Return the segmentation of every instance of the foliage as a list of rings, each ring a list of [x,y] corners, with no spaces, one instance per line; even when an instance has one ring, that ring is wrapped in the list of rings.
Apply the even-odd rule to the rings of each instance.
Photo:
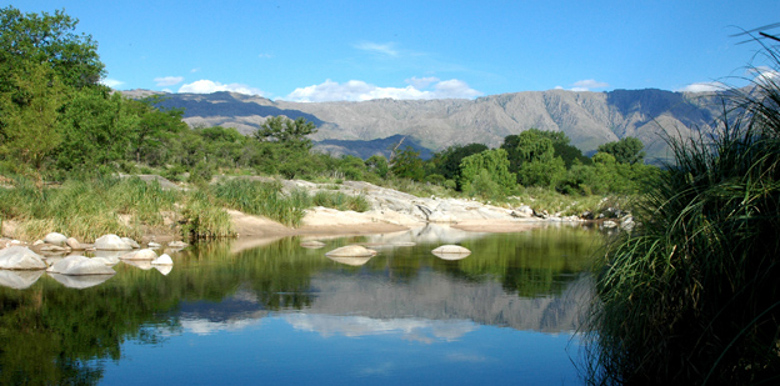
[[[646,153],[643,151],[644,145],[639,139],[632,137],[625,137],[617,141],[603,144],[598,147],[598,151],[609,154],[615,157],[616,162],[629,164],[642,163]]]
[[[30,165],[39,173],[46,158],[60,143],[61,137],[57,129],[57,111],[64,102],[65,90],[59,78],[53,71],[43,64],[31,64],[23,63],[19,68],[14,68],[9,80],[3,86],[7,90],[0,95],[0,111],[2,111],[2,142],[0,149],[3,153],[17,160],[24,165]]]
[[[25,14],[11,6],[0,9],[0,92],[5,92],[13,87],[9,81],[15,69],[24,68],[33,65],[45,65],[48,70],[52,70],[65,86],[79,88],[86,86],[96,85],[103,73],[104,65],[100,62],[97,52],[97,43],[92,40],[91,36],[83,34],[79,35],[74,33],[78,20],[70,17],[61,10],[56,11],[53,15],[44,12],[40,14],[30,13]]]
[[[310,150],[312,145],[311,140],[307,138],[308,135],[316,133],[317,130],[313,122],[308,122],[303,118],[299,118],[294,121],[281,115],[267,119],[255,133],[255,137],[260,141],[265,142],[274,142],[284,146],[293,150]]]
[[[780,242],[777,237],[780,220],[780,87],[774,79],[764,79],[747,93],[735,89],[738,116],[723,115],[721,129],[710,138],[695,138],[688,141],[670,140],[677,161],[663,172],[648,194],[642,231],[626,237],[609,250],[605,268],[599,275],[596,286],[600,301],[593,308],[593,343],[590,347],[592,383],[605,384],[752,384],[776,382],[780,369],[780,351],[778,347],[780,312],[780,293],[775,280],[780,273]],[[778,70],[777,51],[768,49]]]
[[[446,180],[460,181],[460,166],[462,159],[468,156],[480,153],[489,149],[483,144],[474,143],[466,145],[453,145],[442,151],[435,153],[430,162],[433,164],[433,169],[430,174],[436,174],[440,175]]]
[[[390,169],[394,176],[402,178],[407,178],[416,181],[421,181],[424,177],[424,171],[423,162],[419,157],[420,153],[419,151],[415,151],[413,147],[407,146],[402,150],[398,151],[392,161]]]
[[[461,184],[463,191],[469,194],[478,194],[482,196],[504,196],[509,194],[516,186],[516,176],[508,170],[510,162],[507,158],[507,152],[503,149],[495,149],[493,150],[487,150],[480,153],[463,158],[461,162]]]
[[[388,174],[389,170],[389,166],[387,160],[384,156],[378,155],[374,155],[366,159],[365,164],[369,171],[376,174],[380,178],[386,178]]]

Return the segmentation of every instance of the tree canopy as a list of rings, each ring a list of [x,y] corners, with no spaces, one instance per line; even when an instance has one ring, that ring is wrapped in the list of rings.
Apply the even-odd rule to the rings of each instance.
[[[632,164],[644,162],[645,152],[643,151],[644,145],[640,140],[634,137],[626,137],[618,141],[606,143],[598,147],[598,151],[610,154],[615,157],[616,162],[621,163]]]
[[[25,14],[11,6],[0,9],[0,91],[8,90],[10,75],[16,69],[23,68],[30,63],[45,65],[54,71],[66,86],[79,88],[97,84],[103,74],[104,66],[97,53],[97,44],[90,35],[74,33],[78,20],[66,15],[63,10],[56,11],[53,15],[45,12]]]

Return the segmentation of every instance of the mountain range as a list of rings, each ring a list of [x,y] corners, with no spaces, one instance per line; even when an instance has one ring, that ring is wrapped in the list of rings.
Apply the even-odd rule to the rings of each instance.
[[[295,119],[301,117],[316,124],[318,131],[311,137],[315,142],[315,148],[335,155],[348,154],[366,158],[374,154],[388,154],[391,147],[403,138],[403,146],[409,145],[420,151],[423,157],[452,145],[482,143],[492,147],[499,147],[506,136],[516,134],[531,128],[564,132],[584,154],[593,154],[599,145],[629,136],[639,138],[644,144],[649,161],[669,158],[666,135],[688,137],[701,130],[710,131],[722,109],[718,93],[685,93],[653,89],[600,92],[581,92],[557,90],[531,91],[488,96],[475,99],[404,100],[382,99],[359,102],[333,102],[311,103],[290,102],[228,92],[218,92],[210,94],[164,93],[142,90],[124,91],[125,96],[138,98],[152,94],[164,94],[163,108],[184,108],[184,120],[192,127],[222,126],[235,128],[245,134],[253,133],[268,117],[282,115]]]

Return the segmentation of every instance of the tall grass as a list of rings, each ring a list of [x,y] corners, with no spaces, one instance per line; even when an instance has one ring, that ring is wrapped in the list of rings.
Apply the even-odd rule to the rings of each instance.
[[[283,194],[281,186],[278,182],[263,182],[240,179],[234,179],[220,182],[211,187],[212,194],[225,205],[249,214],[265,216],[288,226],[299,226],[305,214],[305,209],[311,205],[311,200],[305,191],[297,190],[288,195]]]
[[[235,236],[230,216],[219,204],[215,198],[203,190],[195,190],[188,193],[184,198],[184,204],[181,212],[182,218],[181,232],[184,237],[193,240],[209,239]]]
[[[729,109],[722,120],[722,127],[712,137],[670,141],[676,160],[649,190],[642,229],[617,243],[607,252],[605,266],[597,279],[598,303],[592,306],[588,381],[593,384],[775,384],[780,380],[780,259],[780,89],[773,78],[760,80],[749,92],[735,92],[736,109]]]
[[[30,240],[39,239],[49,232],[58,231],[83,241],[90,241],[104,234],[113,233],[134,237],[139,236],[150,228],[163,227],[164,221],[160,211],[172,209],[179,193],[162,189],[158,183],[147,183],[136,178],[123,180],[105,177],[87,181],[69,180],[59,187],[37,188],[32,181],[21,179],[15,180],[13,188],[5,189],[0,187],[0,218],[18,221],[19,225],[16,236]]]

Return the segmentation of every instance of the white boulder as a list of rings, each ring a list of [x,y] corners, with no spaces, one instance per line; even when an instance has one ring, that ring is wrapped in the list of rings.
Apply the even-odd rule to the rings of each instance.
[[[57,262],[47,269],[47,272],[70,276],[99,275],[112,275],[116,273],[113,269],[107,266],[102,261],[96,261],[84,256],[76,255],[69,256]]]
[[[60,233],[56,232],[51,232],[45,236],[43,240],[45,243],[54,245],[63,246],[65,245],[68,238],[64,235]]]
[[[20,246],[12,246],[0,251],[0,269],[17,270],[37,270],[46,269],[46,264],[41,256],[26,247]]]
[[[445,260],[459,260],[464,258],[470,255],[471,251],[461,246],[455,245],[443,245],[433,250],[432,253],[438,257]]]
[[[159,258],[154,250],[146,248],[148,249],[143,249],[131,252],[123,255],[119,259],[126,260],[134,260],[151,261]]]
[[[114,234],[109,234],[99,237],[95,242],[94,246],[96,250],[131,250],[134,248],[125,242],[118,236]]]
[[[152,265],[173,265],[173,262],[171,258],[168,254],[163,254],[151,262]]]
[[[338,248],[326,253],[326,257],[370,257],[375,256],[377,252],[359,245],[350,245]]]

